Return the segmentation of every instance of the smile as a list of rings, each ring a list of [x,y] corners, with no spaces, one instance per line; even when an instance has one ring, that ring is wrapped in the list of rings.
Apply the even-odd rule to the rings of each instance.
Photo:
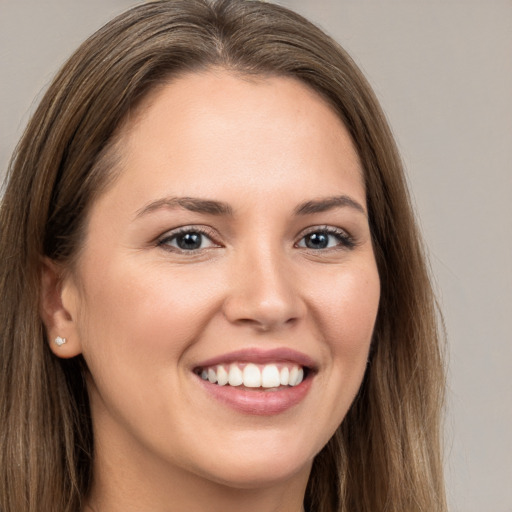
[[[199,362],[192,370],[206,395],[231,409],[244,414],[263,416],[281,414],[299,405],[309,393],[319,369],[317,362],[305,354],[288,348],[264,349],[246,348]]]
[[[292,363],[274,362],[276,363],[259,364],[243,362],[233,362],[229,364],[219,364],[195,369],[195,373],[204,380],[220,386],[226,386],[252,388],[278,389],[282,386],[287,387],[294,387],[299,385],[303,381],[305,373],[305,369],[300,365]]]

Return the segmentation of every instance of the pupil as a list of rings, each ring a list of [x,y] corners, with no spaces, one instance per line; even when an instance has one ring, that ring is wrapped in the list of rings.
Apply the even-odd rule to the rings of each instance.
[[[177,244],[180,249],[188,250],[192,250],[200,248],[202,240],[201,241],[202,235],[199,233],[186,233],[186,234],[179,236],[177,240]]]
[[[314,233],[306,236],[306,246],[313,249],[326,248],[328,245],[328,235],[321,233]]]

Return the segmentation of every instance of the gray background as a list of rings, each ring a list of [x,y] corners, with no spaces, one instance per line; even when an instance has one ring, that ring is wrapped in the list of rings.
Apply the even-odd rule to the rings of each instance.
[[[512,0],[281,0],[282,4],[297,10],[319,24],[346,47],[370,79],[386,111],[402,152],[425,238],[430,249],[431,261],[446,319],[449,348],[449,390],[446,429],[446,466],[450,509],[455,512],[512,512],[512,235]],[[0,0],[0,167],[2,174],[13,148],[40,95],[63,60],[88,35],[116,13],[140,2],[133,0]]]

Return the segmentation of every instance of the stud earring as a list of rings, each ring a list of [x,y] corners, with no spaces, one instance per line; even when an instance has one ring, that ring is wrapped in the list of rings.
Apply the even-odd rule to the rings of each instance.
[[[60,347],[66,343],[68,339],[57,336],[54,341],[56,345]]]

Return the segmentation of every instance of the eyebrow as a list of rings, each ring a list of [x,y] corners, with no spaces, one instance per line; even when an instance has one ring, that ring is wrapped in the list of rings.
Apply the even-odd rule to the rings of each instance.
[[[146,205],[137,212],[136,218],[140,217],[162,208],[167,208],[172,209],[177,207],[185,209],[193,212],[219,216],[224,215],[233,216],[233,209],[229,204],[220,201],[188,197],[170,197],[157,200]],[[297,206],[294,211],[295,215],[307,215],[324,212],[335,208],[346,207],[352,208],[366,216],[368,215],[362,205],[350,197],[345,195],[335,196],[305,202]]]
[[[137,212],[136,217],[137,218],[162,208],[170,208],[170,209],[178,207],[194,212],[215,215],[233,215],[233,209],[226,203],[218,201],[203,199],[188,197],[168,197],[152,202],[145,206]]]
[[[295,215],[306,215],[324,212],[335,208],[344,207],[352,208],[366,216],[367,216],[365,208],[358,202],[346,195],[342,195],[338,196],[335,196],[304,202],[295,209]]]

